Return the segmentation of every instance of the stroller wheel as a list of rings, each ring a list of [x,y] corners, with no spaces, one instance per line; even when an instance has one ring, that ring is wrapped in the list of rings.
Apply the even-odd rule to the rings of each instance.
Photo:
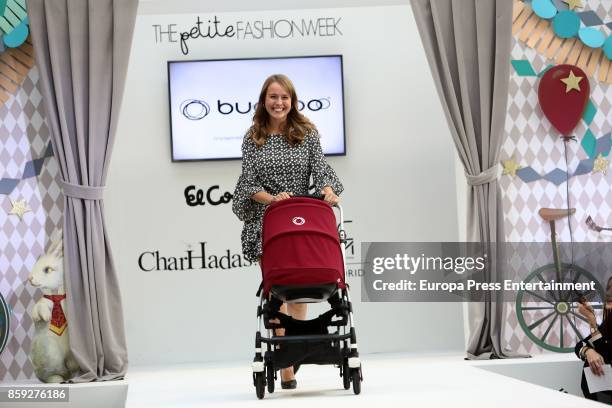
[[[348,362],[346,360],[342,365],[342,372],[343,386],[345,390],[349,389],[351,385],[351,371],[348,366]]]
[[[258,373],[254,373],[254,379],[256,390],[256,394],[258,399],[263,399],[265,394],[265,382],[264,373],[262,372],[256,372]]]
[[[273,367],[270,363],[266,368],[266,379],[268,392],[271,394],[274,392],[275,388],[275,372]]]
[[[351,372],[352,377],[353,387],[354,394],[358,395],[361,391],[361,376],[360,369],[355,369],[351,370]]]

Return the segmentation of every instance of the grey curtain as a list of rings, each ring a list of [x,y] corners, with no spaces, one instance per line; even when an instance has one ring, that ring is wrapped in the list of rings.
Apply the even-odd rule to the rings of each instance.
[[[104,219],[103,195],[117,124],[124,86],[138,0],[28,0],[27,5],[36,62],[40,75],[40,82],[55,155],[59,163],[62,180],[60,182],[64,195],[64,259],[67,301],[68,327],[72,351],[82,371],[71,381],[81,382],[122,378],[127,370],[127,351],[119,287]]]
[[[499,244],[504,241],[503,214],[500,191],[497,181],[500,148],[504,139],[504,125],[506,114],[511,46],[512,0],[412,0],[411,5],[437,89],[455,145],[469,184],[467,224],[468,241],[481,242],[486,246],[489,259],[486,279],[492,283],[501,280],[501,268],[497,268]],[[469,318],[471,330],[467,353],[472,358],[508,357],[509,353],[502,348],[502,332],[504,321],[504,304],[501,296],[494,295],[482,303],[470,304]]]

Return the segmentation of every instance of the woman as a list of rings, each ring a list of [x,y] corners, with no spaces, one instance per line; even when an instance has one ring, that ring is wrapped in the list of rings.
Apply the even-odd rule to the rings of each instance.
[[[603,319],[601,325],[598,326],[593,308],[586,302],[580,302],[578,309],[579,313],[585,317],[590,326],[591,334],[576,345],[575,350],[576,355],[585,362],[585,367],[589,366],[594,375],[604,375],[603,366],[612,363],[612,276],[607,282],[605,307],[603,313]],[[604,391],[590,394],[584,371],[582,375],[581,386],[584,396],[589,399],[607,403],[612,405],[612,391]]]
[[[233,211],[244,224],[241,237],[243,254],[250,262],[258,261],[262,253],[261,236],[262,219],[266,206],[273,202],[288,199],[295,194],[308,194],[311,175],[314,183],[315,189],[323,195],[325,201],[331,205],[338,203],[343,187],[335,173],[325,161],[316,127],[303,115],[298,111],[298,99],[292,82],[285,75],[277,74],[267,78],[262,87],[251,127],[245,135],[242,146],[242,172],[238,180],[233,199]],[[296,319],[306,320],[306,304],[287,304],[280,310]],[[284,389],[295,388],[297,384],[292,367],[281,370],[281,385]],[[284,335],[284,330],[279,330],[276,335]]]

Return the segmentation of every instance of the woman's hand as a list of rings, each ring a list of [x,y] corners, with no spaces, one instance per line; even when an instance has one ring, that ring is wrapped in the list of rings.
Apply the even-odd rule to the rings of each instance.
[[[324,196],[324,201],[328,203],[331,207],[339,203],[340,199],[334,192],[332,188],[328,186],[326,186],[321,192]]]
[[[603,367],[605,363],[603,357],[593,349],[589,348],[585,353],[586,359],[591,370],[595,375],[599,376],[604,374]]]
[[[578,312],[587,319],[591,327],[596,328],[597,328],[597,323],[593,307],[587,302],[581,302],[578,306]]]
[[[281,192],[276,195],[272,196],[272,198],[270,202],[271,203],[278,201],[280,201],[291,198],[291,196],[294,194],[290,192]]]

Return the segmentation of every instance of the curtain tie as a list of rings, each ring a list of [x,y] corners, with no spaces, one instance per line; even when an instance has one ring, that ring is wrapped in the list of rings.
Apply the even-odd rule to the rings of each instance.
[[[65,196],[79,199],[88,200],[102,200],[105,187],[104,186],[96,187],[80,185],[73,184],[62,180],[60,180],[59,183],[63,193]]]
[[[465,172],[465,174],[467,181],[470,186],[475,186],[490,183],[497,180],[498,170],[499,166],[496,164],[477,175],[471,175]]]

